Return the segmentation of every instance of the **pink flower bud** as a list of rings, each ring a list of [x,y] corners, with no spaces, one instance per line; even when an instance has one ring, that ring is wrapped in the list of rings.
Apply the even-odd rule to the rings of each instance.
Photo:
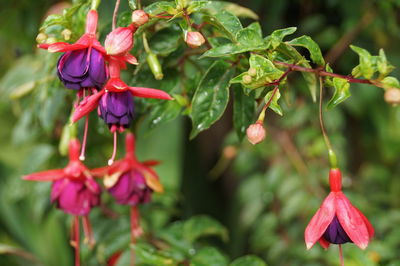
[[[189,47],[193,48],[197,48],[204,44],[205,42],[205,40],[203,36],[200,32],[188,32],[186,38],[186,43],[187,43]]]
[[[133,38],[133,34],[136,29],[133,24],[131,26],[127,27],[121,27],[117,28],[107,35],[105,42],[105,48],[108,55],[123,55],[130,51],[133,46],[134,41]]]
[[[386,102],[391,104],[396,105],[400,103],[400,90],[396,88],[391,88],[387,90],[386,90],[384,94],[384,98]]]
[[[259,143],[265,139],[266,133],[261,123],[257,122],[256,123],[249,126],[246,131],[248,141],[254,145]]]
[[[132,12],[132,22],[134,26],[138,27],[143,25],[148,22],[149,18],[148,14],[145,11],[141,10],[136,10]]]

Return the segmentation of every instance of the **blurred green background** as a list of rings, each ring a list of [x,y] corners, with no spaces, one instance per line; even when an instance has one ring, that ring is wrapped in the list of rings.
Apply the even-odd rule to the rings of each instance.
[[[193,247],[211,257],[214,253],[201,247],[213,245],[228,261],[246,254],[257,254],[269,265],[338,265],[338,251],[335,245],[325,252],[319,245],[306,252],[303,237],[304,228],[327,194],[328,163],[324,143],[319,129],[317,107],[306,94],[296,91],[300,86],[295,74],[290,77],[288,91],[284,96],[283,110],[286,115],[282,118],[269,111],[266,118],[267,140],[256,146],[251,146],[246,140],[239,142],[232,129],[232,106],[218,123],[192,141],[188,140],[191,125],[189,119],[181,117],[157,127],[150,132],[138,122],[137,128],[139,159],[155,159],[163,161],[156,169],[166,189],[166,194],[155,196],[154,202],[141,208],[145,230],[158,238],[163,230],[172,234],[184,221],[200,214],[212,217],[225,227],[229,233],[218,227],[217,237],[205,237],[194,243]],[[63,167],[67,161],[59,153],[57,147],[61,131],[69,111],[64,99],[74,97],[58,87],[62,86],[55,76],[38,76],[33,96],[10,99],[10,91],[24,92],[32,90],[31,80],[43,66],[41,62],[53,56],[36,49],[35,36],[46,12],[57,1],[29,0],[10,1],[0,0],[0,138],[0,265],[72,265],[73,251],[68,243],[70,218],[49,203],[50,183],[39,184],[21,181],[21,175],[45,169]],[[339,164],[344,174],[344,191],[350,199],[370,220],[376,231],[376,237],[364,252],[350,244],[344,246],[345,265],[400,265],[400,163],[400,109],[384,103],[382,90],[371,86],[354,84],[351,88],[352,97],[334,110],[324,112],[327,128],[339,158]],[[264,35],[283,27],[298,26],[298,35],[309,34],[320,46],[327,60],[337,73],[348,74],[357,63],[358,57],[347,48],[350,42],[377,54],[379,48],[384,48],[388,59],[394,66],[400,66],[400,1],[396,0],[325,0],[244,0],[236,2],[251,9],[259,15]],[[104,205],[113,209],[112,214],[104,210],[97,209],[90,215],[99,245],[93,250],[83,249],[84,265],[104,265],[107,258],[116,251],[126,249],[129,238],[128,208],[114,205],[106,194],[103,198]],[[112,149],[110,133],[93,114],[88,147],[87,163],[88,167],[98,167],[105,163]],[[99,12],[111,16],[112,1],[104,1]],[[181,256],[172,250],[167,256]],[[185,241],[176,244],[185,250]],[[393,74],[399,78],[399,68]],[[154,259],[153,265],[163,263]]]

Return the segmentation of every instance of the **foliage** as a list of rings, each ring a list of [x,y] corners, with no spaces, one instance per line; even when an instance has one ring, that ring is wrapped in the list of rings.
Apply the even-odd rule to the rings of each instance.
[[[399,109],[388,106],[381,97],[386,89],[400,88],[393,65],[399,65],[397,43],[400,30],[396,23],[395,10],[399,5],[392,1],[309,1],[309,9],[304,7],[301,1],[269,1],[254,0],[246,2],[247,7],[224,1],[142,1],[143,9],[153,16],[148,24],[135,34],[135,46],[133,52],[140,64],[129,68],[124,77],[128,84],[161,89],[171,94],[175,100],[169,102],[135,99],[136,117],[132,129],[138,133],[139,158],[155,158],[163,162],[156,168],[166,189],[164,194],[155,196],[154,201],[141,208],[145,235],[135,246],[129,246],[128,210],[115,204],[110,197],[103,197],[104,207],[91,213],[97,244],[93,250],[83,249],[83,260],[89,265],[104,265],[115,252],[123,252],[118,265],[127,265],[132,248],[140,264],[161,265],[235,265],[333,265],[337,263],[337,250],[324,251],[317,247],[307,252],[303,243],[303,230],[327,192],[328,161],[318,122],[316,101],[319,81],[315,73],[324,73],[324,94],[330,96],[325,115],[327,128],[338,155],[341,168],[345,170],[344,187],[352,202],[369,217],[378,234],[365,252],[346,244],[345,259],[349,265],[395,265],[400,262],[396,249],[400,244],[398,200],[398,158],[400,144]],[[72,1],[72,7],[59,15],[52,15],[38,25],[42,12],[37,7],[41,4],[25,1],[18,10],[31,10],[32,17],[20,18],[13,7],[5,7],[1,12],[12,10],[15,33],[22,23],[25,31],[31,27],[29,38],[23,36],[11,37],[10,28],[1,27],[1,39],[8,39],[2,52],[9,60],[0,64],[2,69],[9,68],[0,81],[1,151],[0,222],[4,229],[0,235],[0,265],[71,265],[73,255],[67,239],[69,220],[48,202],[49,185],[23,182],[19,177],[23,174],[47,168],[64,166],[65,158],[56,151],[64,126],[68,125],[73,93],[65,90],[56,75],[55,66],[59,55],[46,53],[32,48],[36,28],[54,40],[65,41],[61,32],[67,28],[73,32],[68,42],[75,41],[83,31],[85,15],[90,5],[87,1]],[[111,150],[111,138],[106,126],[92,115],[87,164],[92,167],[102,166]],[[248,126],[256,121],[258,113],[267,101],[272,112],[266,112],[267,140],[255,147],[242,140]],[[110,30],[112,3],[104,0],[100,7],[100,34],[102,41]],[[343,36],[354,28],[359,30],[349,37],[357,44],[333,57],[327,57]],[[187,31],[198,30],[207,38],[205,45],[195,49],[188,48],[184,41]],[[124,26],[130,23],[131,9],[139,8],[137,1],[122,1],[117,25]],[[18,58],[10,58],[10,46],[25,52]],[[149,43],[150,52],[144,47],[143,32]],[[299,75],[293,74],[301,68],[308,69]],[[185,19],[186,15],[191,17],[192,25]],[[79,123],[78,128],[81,133],[83,124]],[[337,77],[332,73],[346,73]]]

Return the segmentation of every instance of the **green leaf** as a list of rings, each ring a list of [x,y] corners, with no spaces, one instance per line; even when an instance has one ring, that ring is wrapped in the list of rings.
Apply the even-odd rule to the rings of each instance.
[[[167,12],[168,14],[175,15],[178,13],[175,5],[173,2],[164,1],[160,1],[152,4],[151,4],[144,9],[145,11],[146,12],[150,14],[158,14],[163,12]]]
[[[213,15],[208,15],[204,17],[204,20],[208,22],[218,28],[222,33],[223,34],[232,41],[236,43],[236,36],[239,31],[243,29],[242,25],[238,18],[234,15],[231,13],[224,10],[222,11],[217,13]]]
[[[283,72],[277,68],[275,66],[270,60],[260,55],[256,54],[251,54],[250,56],[249,63],[250,67],[248,72],[245,72],[234,78],[229,82],[234,83],[240,83],[246,88],[252,89],[256,89],[262,87],[271,82],[281,77]],[[255,73],[250,73],[252,71]]]
[[[387,60],[385,53],[383,49],[380,49],[379,51],[379,55],[377,59],[377,66],[379,73],[383,76],[385,76],[389,74],[394,68]]]
[[[257,25],[253,23],[248,27],[239,31],[235,37],[237,43],[230,43],[220,46],[211,49],[205,52],[201,57],[218,57],[225,56],[242,53],[250,51],[254,51],[263,50],[267,49],[268,45],[262,38],[260,34],[260,29]]]
[[[311,66],[295,48],[285,43],[281,43],[277,49],[278,52],[281,53],[287,57],[292,59],[299,65],[307,68],[311,68]],[[307,84],[313,100],[314,102],[316,101],[317,83],[317,79],[314,73],[304,72],[302,72],[303,77],[305,80]]]
[[[252,255],[248,255],[239,258],[233,261],[230,265],[231,266],[267,266],[267,264],[260,258],[256,256]]]
[[[228,265],[228,261],[225,255],[224,255],[217,249],[213,247],[205,247],[200,250],[191,258],[191,262],[190,265],[193,266],[224,266]]]
[[[219,60],[212,64],[201,80],[197,88],[192,101],[192,112],[191,116],[193,124],[193,128],[190,137],[192,139],[200,132],[208,128],[221,117],[227,105],[229,98],[229,82],[234,72],[234,70],[231,65],[221,60]]]
[[[133,250],[134,248],[135,255],[140,263],[138,264],[163,265],[176,265],[176,262],[171,258],[164,256],[157,251],[156,249],[149,245],[142,243],[138,243],[134,245],[132,245]]]
[[[267,94],[264,99],[266,103],[270,101],[270,99],[271,101],[269,106],[269,108],[273,110],[276,113],[281,116],[283,116],[283,113],[281,108],[278,102],[281,96],[279,89],[278,89],[274,95],[273,99],[271,100],[271,96],[272,97],[274,89],[267,93]]]
[[[293,34],[297,29],[296,27],[288,27],[290,28],[279,29],[272,32],[271,35],[266,37],[265,40],[269,42],[271,45],[273,49],[277,48],[282,42],[285,36]]]
[[[239,140],[242,140],[246,133],[246,130],[250,124],[252,124],[256,106],[255,101],[252,97],[246,96],[240,88],[234,86],[233,90],[234,94],[233,113],[233,121],[234,127],[238,136]]]
[[[193,216],[188,220],[184,222],[183,229],[183,235],[186,240],[190,243],[195,243],[198,238],[206,236],[219,236],[222,240],[227,241],[228,239],[228,233],[226,229],[222,224],[215,220],[207,216],[200,215],[198,216]]]
[[[179,47],[180,43],[179,43],[181,36],[181,32],[178,27],[169,27],[159,31],[152,36],[149,42],[150,47],[152,51],[153,52],[158,55],[166,56],[173,52]]]
[[[248,29],[250,29],[256,32],[261,39],[262,37],[262,31],[261,26],[259,22],[254,22],[250,24],[247,28]]]
[[[63,16],[58,14],[51,14],[53,15],[49,15],[45,20],[39,30],[42,31],[51,26],[58,25],[65,25],[66,23],[66,22]]]
[[[209,1],[209,4],[203,9],[210,14],[216,14],[220,12],[222,11],[220,10],[225,10],[229,12],[238,17],[250,18],[255,20],[259,19],[258,15],[250,9],[247,8],[234,3],[227,2],[223,1]]]
[[[194,1],[190,2],[190,3],[187,9],[187,13],[190,14],[194,12],[196,12],[206,7],[210,2],[209,0],[196,0],[198,1]]]
[[[165,101],[162,103],[154,106],[151,111],[148,120],[150,121],[149,126],[150,129],[152,129],[159,125],[170,121],[174,119],[180,114],[182,107],[177,101],[171,100],[173,101]]]
[[[375,71],[373,67],[373,60],[371,54],[366,50],[362,48],[352,45],[350,45],[350,48],[359,55],[359,65],[353,69],[352,74],[356,77],[363,76],[367,79],[370,79],[373,75]]]
[[[287,43],[290,45],[296,46],[300,46],[305,48],[309,51],[310,55],[311,58],[314,63],[320,66],[324,66],[325,62],[320,49],[317,43],[308,36],[303,35],[303,36],[294,39]]]
[[[330,109],[336,106],[351,96],[350,90],[350,85],[348,81],[344,79],[337,78],[333,78],[332,80],[334,88],[335,88],[335,92],[331,99],[330,100],[327,105],[327,108]]]
[[[390,77],[385,77],[381,82],[384,86],[385,89],[396,88],[400,88],[400,84],[398,79],[394,77],[388,76]]]

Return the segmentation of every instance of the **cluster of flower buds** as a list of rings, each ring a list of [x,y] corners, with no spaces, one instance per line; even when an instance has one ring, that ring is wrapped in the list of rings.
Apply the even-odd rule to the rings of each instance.
[[[138,64],[137,59],[129,53],[134,44],[133,36],[137,29],[148,21],[149,17],[143,10],[137,10],[132,13],[132,23],[127,27],[118,27],[107,35],[104,48],[96,38],[98,15],[96,10],[90,10],[87,16],[85,32],[78,41],[73,44],[61,42],[49,44],[39,44],[40,48],[46,49],[51,52],[63,52],[57,64],[58,75],[60,79],[67,88],[77,91],[78,100],[75,104],[75,110],[72,116],[72,122],[76,122],[82,118],[87,117],[90,112],[97,108],[99,117],[102,118],[114,135],[114,145],[116,149],[116,132],[122,132],[131,125],[134,114],[134,105],[133,96],[171,100],[172,99],[166,92],[154,89],[138,87],[131,87],[124,83],[120,77],[121,69],[125,69],[127,64]],[[80,157],[83,161],[88,126],[85,126],[82,151]],[[114,148],[113,155],[109,161],[112,165],[116,152]]]

